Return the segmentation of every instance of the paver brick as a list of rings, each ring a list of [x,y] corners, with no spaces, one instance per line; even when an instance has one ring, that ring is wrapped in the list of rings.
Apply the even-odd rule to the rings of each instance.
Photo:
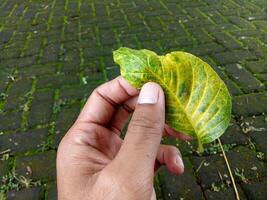
[[[34,180],[53,180],[55,179],[56,171],[56,152],[52,151],[49,151],[41,153],[32,155],[25,156],[21,156],[16,158],[16,173],[19,175],[25,176],[26,178],[30,178]]]
[[[95,83],[89,83],[86,85],[73,85],[72,87],[66,86],[61,87],[61,92],[60,99],[62,99],[64,101],[70,100],[81,99],[85,98],[90,95],[93,90],[99,85],[101,84],[97,82]]]
[[[238,169],[241,174],[243,169],[243,174],[246,179],[251,180],[262,180],[267,174],[267,170],[263,162],[259,160],[254,152],[246,147],[242,146],[240,146],[233,149],[226,153],[227,157],[228,157],[229,163],[234,172],[236,180],[243,181],[240,176],[237,175]]]
[[[220,137],[221,142],[224,144],[236,144],[238,145],[243,144],[243,145],[248,143],[248,137],[245,135],[243,133],[240,127],[234,119],[232,119],[229,126],[226,130],[224,134]]]
[[[260,61],[255,61],[247,62],[245,63],[245,67],[249,69],[252,72],[256,74],[263,73],[267,73],[267,60],[262,60]]]
[[[57,116],[56,120],[55,137],[55,146],[58,146],[59,143],[68,130],[73,124],[78,116],[78,115],[80,111],[80,105],[78,104],[71,104],[73,105],[69,105],[65,106],[62,108]]]
[[[12,130],[20,128],[21,118],[21,112],[13,111],[12,112],[0,113],[0,131]]]
[[[227,34],[223,32],[217,33],[219,32],[212,34],[212,36],[214,36],[217,42],[227,48],[232,50],[235,49],[240,49],[242,47],[241,44],[228,34]]]
[[[255,117],[247,117],[242,120],[241,126],[243,130],[248,136],[252,138],[255,143],[257,151],[264,153],[265,156],[264,157],[265,161],[267,161],[267,156],[266,158],[267,152],[267,147],[265,142],[267,139],[267,128],[266,117],[264,116],[257,116]]]
[[[36,188],[31,188],[25,189],[18,191],[11,191],[7,193],[7,199],[10,200],[33,200],[42,199],[43,195],[43,189],[40,187],[34,187]]]
[[[247,116],[258,115],[264,112],[267,112],[267,106],[266,108],[267,100],[267,93],[263,92],[265,93],[255,93],[244,95],[238,96],[233,98],[233,113],[236,115],[243,116]]]
[[[37,88],[44,88],[48,87],[57,88],[63,85],[66,85],[79,84],[80,81],[79,76],[78,74],[73,73],[66,75],[67,74],[55,75],[44,75],[38,78],[37,84]]]
[[[200,186],[197,184],[196,179],[193,174],[192,168],[190,164],[188,159],[184,158],[185,167],[185,171],[183,175],[179,176],[176,176],[172,174],[165,168],[164,168],[159,172],[160,180],[161,180],[164,199],[169,200],[173,200],[182,198],[187,199],[204,199],[203,195],[202,195]]]
[[[201,157],[193,156],[192,159],[193,164],[196,169],[200,169],[198,171],[198,175],[200,179],[201,186],[205,189],[206,189],[210,188],[212,184],[221,183],[221,175],[224,182],[225,181],[230,181],[230,180],[225,163],[223,157],[218,154],[206,157]]]
[[[41,91],[36,91],[34,95],[31,108],[30,107],[29,124],[31,126],[35,126],[33,125],[48,123],[52,114],[52,110],[54,97],[54,91],[52,90],[39,90]]]
[[[257,79],[253,77],[253,75],[249,72],[240,64],[228,64],[230,65],[225,65],[224,68],[227,73],[244,91],[244,92],[249,93],[256,91],[260,91],[265,89],[264,85],[258,80]]]
[[[242,185],[242,187],[244,191],[248,198],[248,199],[259,200],[264,200],[266,199],[267,183],[266,181],[262,182],[258,182],[245,184],[244,182]]]
[[[23,78],[27,78],[35,76],[40,76],[48,74],[54,74],[56,71],[56,64],[54,63],[48,63],[50,64],[40,65],[33,65],[25,67],[19,69],[18,75]]]
[[[234,189],[231,187],[226,187],[228,188],[217,189],[220,191],[215,191],[209,190],[209,189],[205,191],[206,198],[207,200],[214,199],[219,200],[223,200],[227,199],[228,200],[232,200],[236,199],[235,192],[234,194]],[[243,191],[239,185],[237,185],[237,189],[239,194],[240,199],[242,200],[246,200],[247,198]]]
[[[27,101],[27,95],[28,93],[31,89],[32,84],[32,80],[28,79],[22,79],[13,83],[8,93],[7,104],[6,102],[5,108],[6,110],[11,109],[20,109],[23,104]]]
[[[237,63],[241,61],[247,60],[251,60],[256,59],[256,56],[255,56],[247,50],[234,50],[231,52],[225,52],[214,54],[214,58],[218,61],[218,64],[223,65],[228,64]]]
[[[42,146],[46,141],[48,134],[48,130],[46,129],[41,129],[39,130],[31,130],[24,132],[12,133],[0,135],[0,152],[4,151],[9,149],[11,154],[21,153],[32,150],[40,149]],[[25,141],[28,141],[26,146]]]

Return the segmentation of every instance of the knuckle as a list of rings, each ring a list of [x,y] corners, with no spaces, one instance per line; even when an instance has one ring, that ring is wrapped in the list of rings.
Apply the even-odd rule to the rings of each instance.
[[[162,133],[164,128],[164,126],[160,119],[157,117],[153,117],[145,115],[146,114],[143,114],[133,117],[129,125],[129,129],[132,130],[140,131],[150,133],[158,133],[158,132]]]

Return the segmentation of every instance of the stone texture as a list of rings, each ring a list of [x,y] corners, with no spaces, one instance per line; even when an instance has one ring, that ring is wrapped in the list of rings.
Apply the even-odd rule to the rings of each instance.
[[[235,200],[236,198],[234,190],[232,187],[227,187],[229,188],[224,188],[219,191],[206,190],[205,192],[206,198],[208,200],[212,199],[221,200],[226,200],[224,199],[231,200]],[[237,185],[237,189],[239,194],[240,199],[242,200],[246,200],[247,198],[246,196],[239,185]]]
[[[80,111],[80,105],[78,104],[74,104],[72,105],[64,106],[60,111],[58,115],[57,114],[55,133],[55,140],[54,142],[57,147],[59,143],[68,130],[73,124],[78,116]]]
[[[253,94],[243,95],[233,98],[233,112],[235,115],[242,116],[247,116],[258,115],[262,113],[267,111],[267,106],[266,108],[267,100],[267,93],[259,93],[257,94]]]
[[[10,200],[37,200],[42,199],[43,195],[43,189],[40,187],[37,187],[33,188],[25,189],[18,191],[11,191],[7,193],[7,199]]]
[[[226,153],[229,161],[229,163],[233,170],[238,171],[235,169],[244,170],[243,175],[249,180],[260,180],[267,175],[267,170],[263,162],[259,160],[256,156],[256,153],[246,147],[240,146],[233,149]],[[242,181],[240,177],[236,175],[236,179]]]
[[[30,110],[29,121],[29,125],[32,126],[39,124],[41,124],[48,123],[52,114],[52,109],[54,97],[54,93],[53,90],[40,90],[35,93],[33,98],[32,105]]]
[[[46,141],[48,134],[48,129],[42,129],[38,130],[29,130],[25,132],[23,132],[13,133],[0,135],[0,152],[9,149],[11,154],[21,153],[32,150],[40,149],[42,146]],[[24,145],[26,141],[27,145]]]
[[[21,80],[14,82],[11,87],[8,93],[6,94],[8,95],[6,104],[5,109],[21,109],[21,107],[27,100],[27,95],[30,90],[31,90],[32,80],[28,79],[21,79]]]
[[[0,131],[13,130],[18,129],[20,127],[21,117],[21,113],[16,111],[11,111],[13,112],[1,113],[0,114]]]
[[[221,180],[220,173],[224,181],[229,181],[230,179],[225,162],[222,156],[218,154],[217,155],[213,155],[205,157],[201,157],[193,156],[192,159],[195,169],[199,169],[198,171],[198,175],[200,179],[201,186],[205,189],[210,188],[212,184],[221,183]]]
[[[53,180],[55,179],[56,171],[56,162],[55,164],[56,158],[56,152],[52,151],[49,151],[41,153],[32,155],[25,156],[21,156],[16,158],[16,172],[20,175],[31,178],[31,179],[38,180],[42,179],[43,180]]]
[[[248,199],[259,200],[265,200],[266,198],[267,184],[266,180],[265,182],[259,182],[246,184],[242,184],[242,187],[244,191],[248,198]]]
[[[265,89],[264,85],[259,81],[240,64],[230,64],[232,65],[227,65],[224,67],[226,72],[227,72],[232,79],[233,80],[236,82],[245,93],[250,93],[256,91],[260,91]]]
[[[179,176],[176,176],[172,174],[165,168],[161,169],[159,173],[160,178],[162,186],[162,190],[164,198],[164,199],[169,200],[174,200],[179,198],[190,199],[204,199],[203,195],[202,197],[201,189],[197,183],[193,173],[192,167],[190,164],[189,160],[186,158],[184,158],[185,167],[185,171],[183,175]]]

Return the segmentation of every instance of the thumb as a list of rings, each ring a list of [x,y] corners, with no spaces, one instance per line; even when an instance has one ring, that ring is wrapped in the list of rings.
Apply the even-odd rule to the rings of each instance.
[[[118,154],[116,158],[122,161],[126,169],[130,172],[136,173],[139,168],[142,174],[146,173],[153,174],[154,172],[154,166],[162,135],[164,129],[165,119],[165,106],[164,95],[163,91],[159,85],[155,83],[150,82],[145,84],[142,88],[140,92],[136,107],[134,112],[130,123],[124,141]]]

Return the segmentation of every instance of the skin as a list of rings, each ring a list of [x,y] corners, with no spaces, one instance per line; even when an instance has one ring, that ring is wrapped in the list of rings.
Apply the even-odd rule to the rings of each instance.
[[[136,103],[140,92],[131,86],[121,77],[117,78],[100,86],[94,90],[81,112],[75,123],[70,129],[60,143],[57,155],[57,174],[58,196],[59,200],[71,200],[76,199],[87,200],[91,199],[98,200],[138,200],[142,199],[146,200],[156,200],[156,197],[153,185],[153,178],[156,171],[160,166],[165,165],[169,171],[177,175],[183,174],[184,168],[179,150],[173,146],[165,145],[160,145],[161,138],[167,136],[172,136],[184,140],[192,139],[175,131],[165,124],[165,109],[164,94],[160,86],[155,83],[148,83],[143,86],[141,92],[145,92],[144,87],[153,89],[158,95],[158,101],[154,104],[146,104]],[[121,131],[133,111],[133,113],[124,141],[120,137]]]

